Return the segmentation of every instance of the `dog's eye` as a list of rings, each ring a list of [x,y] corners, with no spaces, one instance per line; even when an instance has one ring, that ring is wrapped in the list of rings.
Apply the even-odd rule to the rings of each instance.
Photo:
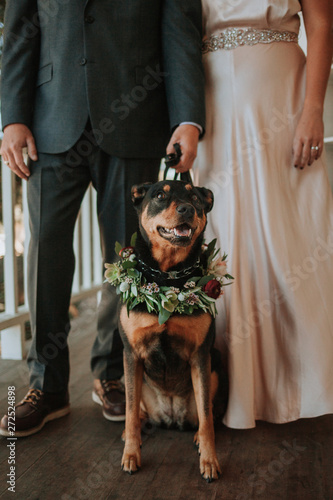
[[[157,195],[157,199],[162,200],[164,200],[166,196],[165,193],[161,192],[160,191]]]
[[[196,195],[192,195],[192,201],[198,201],[198,197]]]

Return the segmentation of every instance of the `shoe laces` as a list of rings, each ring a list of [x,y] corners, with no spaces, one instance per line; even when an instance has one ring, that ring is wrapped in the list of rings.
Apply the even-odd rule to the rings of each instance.
[[[30,389],[26,395],[23,400],[23,402],[30,403],[34,405],[36,405],[38,400],[40,400],[42,395],[43,395],[43,392],[37,389]]]
[[[119,390],[120,392],[124,392],[124,388],[122,383],[118,380],[102,380],[101,383],[105,393],[107,393],[111,391],[112,390]]]

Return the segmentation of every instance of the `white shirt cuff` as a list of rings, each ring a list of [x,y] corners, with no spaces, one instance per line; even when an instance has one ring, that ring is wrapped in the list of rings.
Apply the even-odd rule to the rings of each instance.
[[[198,128],[198,129],[201,135],[203,133],[203,129],[199,124],[192,122],[182,122],[178,125],[180,126],[181,125],[192,125]]]

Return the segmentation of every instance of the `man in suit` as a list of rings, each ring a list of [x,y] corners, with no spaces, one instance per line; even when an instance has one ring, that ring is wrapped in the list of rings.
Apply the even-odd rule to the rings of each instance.
[[[38,432],[48,420],[63,416],[69,412],[68,390],[69,364],[67,337],[69,330],[68,312],[74,268],[74,257],[72,247],[74,226],[84,193],[91,181],[97,192],[97,204],[103,259],[110,262],[113,258],[115,240],[128,244],[131,235],[136,229],[136,218],[130,202],[130,189],[133,184],[157,180],[160,158],[167,152],[173,152],[173,143],[180,142],[183,155],[177,171],[188,171],[195,157],[198,139],[204,128],[204,82],[201,61],[201,0],[19,0],[7,0],[2,75],[2,120],[4,135],[1,151],[4,160],[16,175],[28,181],[28,197],[31,226],[31,239],[29,253],[28,290],[33,340],[28,359],[30,374],[30,391],[16,409],[16,434],[24,436]],[[104,416],[111,420],[123,420],[125,411],[123,388],[119,379],[123,374],[121,342],[117,328],[117,298],[109,286],[104,286],[99,310],[98,332],[92,351],[91,365],[94,377],[93,400],[102,405]],[[8,422],[6,416],[1,421],[0,434],[8,435]],[[28,148],[29,164],[24,163],[22,153],[24,147]]]

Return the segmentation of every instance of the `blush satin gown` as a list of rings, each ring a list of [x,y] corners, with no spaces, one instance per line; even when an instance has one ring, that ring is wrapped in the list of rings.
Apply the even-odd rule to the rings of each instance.
[[[294,168],[292,160],[292,142],[304,100],[306,59],[299,45],[293,41],[276,41],[269,43],[245,44],[230,48],[220,48],[203,54],[206,77],[207,121],[206,134],[200,145],[194,171],[198,183],[213,190],[216,203],[210,215],[205,239],[217,237],[219,246],[228,254],[228,270],[235,278],[234,284],[225,288],[224,298],[218,300],[217,335],[216,343],[228,365],[230,392],[224,423],[232,428],[252,428],[257,420],[282,423],[305,417],[313,417],[333,412],[333,202],[325,162],[325,154],[311,166],[301,170]],[[300,4],[297,0],[203,0],[205,38],[216,35],[227,28],[248,28],[298,33]]]

